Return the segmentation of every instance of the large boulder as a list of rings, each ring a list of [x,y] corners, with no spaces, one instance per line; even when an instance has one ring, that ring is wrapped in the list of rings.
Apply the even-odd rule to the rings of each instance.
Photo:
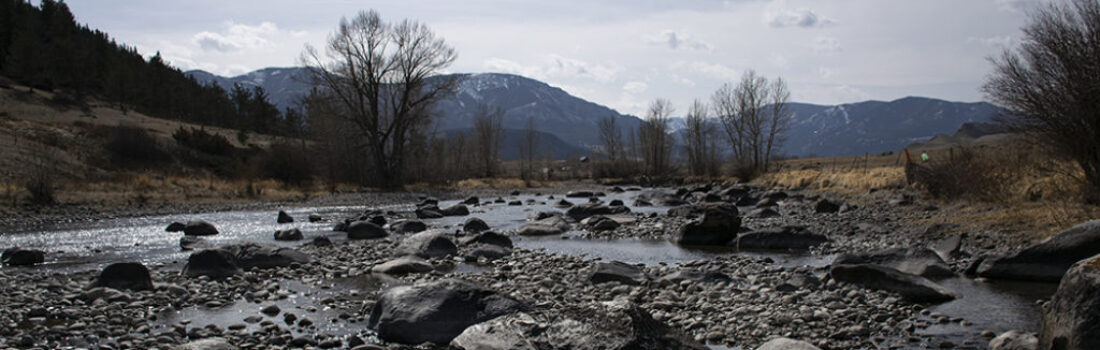
[[[394,253],[395,256],[412,255],[418,256],[424,258],[430,258],[443,257],[457,254],[457,246],[447,233],[442,231],[433,230],[418,233],[410,236],[401,241]]]
[[[311,258],[307,255],[291,248],[249,242],[228,245],[220,248],[229,252],[235,257],[237,265],[244,269],[255,268],[262,268],[287,267],[293,264],[305,264],[311,262]]]
[[[753,231],[739,235],[733,244],[737,249],[758,250],[805,250],[820,245],[830,240],[823,235],[814,233],[803,227],[795,226],[786,226],[778,228],[772,228]]]
[[[516,234],[523,236],[540,236],[561,234],[571,229],[571,225],[562,217],[559,215],[554,215],[523,225]]]
[[[294,219],[288,214],[285,211],[281,210],[278,212],[277,219],[277,223],[281,224],[284,223],[290,223],[294,222]]]
[[[507,248],[513,248],[513,244],[510,238],[504,235],[491,231],[484,231],[479,233],[470,235],[460,238],[460,245],[467,246],[477,244],[482,244],[495,245]]]
[[[600,231],[605,231],[612,230],[616,229],[621,226],[618,222],[613,219],[607,217],[602,215],[598,215],[596,216],[592,216],[581,221],[581,224],[584,225],[593,230]]]
[[[165,231],[168,232],[178,232],[183,231],[186,226],[185,224],[178,222],[172,222],[166,227]]]
[[[603,205],[599,203],[584,203],[572,207],[567,210],[566,215],[578,221],[582,220],[591,216],[600,215],[609,215],[626,213],[631,212],[629,208],[622,206],[611,207]]]
[[[589,281],[595,284],[610,282],[617,282],[630,285],[640,285],[648,281],[649,277],[642,269],[637,266],[618,261],[614,261],[606,263],[597,263],[589,275]]]
[[[1039,349],[1079,350],[1092,349],[1100,349],[1100,254],[1078,262],[1072,266],[1062,279],[1057,290],[1043,311],[1039,339]]]
[[[775,338],[768,341],[758,347],[757,350],[819,350],[821,349],[808,342],[791,339],[790,338],[778,337],[780,338]]]
[[[950,267],[935,251],[924,247],[914,247],[912,248],[893,248],[863,253],[848,253],[840,255],[834,260],[833,264],[873,264],[892,268],[905,273],[912,274],[929,278],[948,277],[955,276]]]
[[[232,253],[221,249],[204,249],[190,255],[186,264],[183,269],[182,274],[189,277],[206,276],[213,279],[223,279],[237,274],[241,272],[241,268],[237,265],[236,260]]]
[[[30,266],[35,264],[39,264],[44,262],[45,253],[41,250],[25,249],[15,247],[11,248],[5,249],[0,257],[0,261],[5,266]]]
[[[912,302],[939,302],[952,300],[957,297],[949,290],[923,277],[911,274],[904,273],[894,269],[882,266],[865,264],[857,265],[833,264],[830,269],[830,275],[835,281],[850,283],[866,288],[891,292],[899,295]]]
[[[469,210],[465,205],[461,204],[457,204],[450,207],[444,208],[439,212],[445,216],[462,216],[469,215]]]
[[[514,313],[471,326],[450,342],[452,348],[463,350],[660,350],[668,349],[703,350],[708,348],[682,332],[654,319],[648,312],[624,300],[617,300],[609,302],[566,307],[562,310],[543,310]]]
[[[1026,280],[1049,281],[1054,282],[1059,281],[1068,269],[1076,262],[1100,253],[1100,220],[1093,220],[1075,226],[1061,232],[1039,243],[1010,256],[985,259],[977,270],[978,275],[983,277]]]
[[[278,241],[293,241],[302,240],[304,237],[301,231],[296,228],[291,229],[281,230],[275,231],[274,235],[274,239]]]
[[[213,246],[209,241],[203,238],[196,236],[184,236],[180,238],[179,243],[181,251],[190,251],[195,250],[212,248]]]
[[[827,199],[821,199],[815,203],[814,208],[816,213],[837,213],[840,209],[840,205]]]
[[[467,233],[475,233],[489,230],[490,228],[486,222],[481,219],[473,217],[466,220],[463,226],[463,231]]]
[[[585,191],[577,190],[575,191],[571,191],[567,192],[566,197],[569,198],[585,198],[594,197],[595,195],[594,193],[590,191]]]
[[[378,273],[396,275],[415,273],[422,273],[429,272],[434,270],[433,266],[422,258],[414,256],[402,256],[384,263],[376,265],[371,268],[371,272]]]
[[[393,287],[385,291],[374,305],[368,323],[369,327],[377,331],[379,338],[388,341],[409,344],[418,344],[429,342],[442,345],[448,343],[468,327],[504,315],[516,312],[527,311],[529,307],[512,298],[481,287],[466,281],[454,279],[445,279],[437,281],[414,285]]]
[[[144,291],[154,289],[149,270],[143,264],[136,262],[124,262],[107,265],[101,272],[92,284],[90,288],[101,287],[106,287],[121,290]]]
[[[384,238],[389,234],[381,227],[373,223],[366,221],[356,221],[349,224],[345,229],[348,239],[367,239]]]
[[[682,245],[725,245],[735,238],[740,228],[741,221],[736,207],[726,204],[710,205],[705,207],[701,218],[684,224],[675,236],[676,243]]]
[[[989,350],[1038,350],[1038,339],[1035,333],[1023,333],[1016,331],[1008,331],[992,339],[989,343]]]
[[[186,223],[183,229],[185,235],[196,236],[215,235],[219,233],[219,232],[214,225],[208,222],[201,220],[193,220]]]
[[[392,223],[390,227],[394,232],[403,233],[416,233],[421,232],[427,230],[427,225],[419,220],[409,219],[404,220],[399,220]]]

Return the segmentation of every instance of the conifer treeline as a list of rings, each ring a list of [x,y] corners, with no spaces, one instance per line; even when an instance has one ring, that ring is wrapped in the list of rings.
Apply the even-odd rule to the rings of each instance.
[[[149,115],[207,125],[213,125],[261,133],[300,135],[302,123],[296,112],[288,111],[290,118],[281,118],[279,109],[267,101],[267,94],[259,87],[249,89],[237,86],[231,93],[213,83],[201,84],[178,69],[165,64],[159,52],[147,61],[132,47],[117,43],[105,33],[76,23],[73,15],[64,1],[42,0],[38,8],[23,0],[0,0],[0,73],[18,82],[35,88],[60,92],[78,100],[91,96],[112,103],[125,110],[131,108]]]

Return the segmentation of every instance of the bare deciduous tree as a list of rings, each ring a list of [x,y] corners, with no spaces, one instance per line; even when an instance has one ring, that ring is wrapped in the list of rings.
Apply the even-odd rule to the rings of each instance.
[[[769,84],[767,79],[750,70],[743,74],[738,86],[724,85],[711,96],[714,110],[721,122],[732,150],[735,166],[740,177],[751,177],[766,169],[774,150],[781,146],[784,132],[788,127],[790,115],[787,107],[790,95],[785,83],[781,78]]]
[[[474,154],[477,159],[480,175],[484,177],[491,177],[496,176],[499,162],[499,151],[503,136],[503,111],[497,107],[490,107],[483,104],[479,105],[477,114],[474,119],[473,142],[474,140]]]
[[[528,118],[524,133],[524,137],[518,141],[519,154],[521,162],[520,167],[520,175],[523,180],[531,180],[535,172],[535,163],[538,152],[537,148],[539,136],[532,118]]]
[[[670,100],[658,98],[650,104],[645,119],[639,129],[638,136],[639,144],[647,175],[655,176],[666,175],[670,169],[669,160],[673,144],[671,138],[668,134],[668,120],[673,111]]]
[[[611,163],[617,162],[622,155],[623,150],[622,135],[613,116],[610,116],[599,121],[599,133],[603,148],[603,152]]]
[[[1093,0],[1074,0],[1064,5],[1053,4],[1034,13],[1024,31],[1026,40],[1014,51],[1006,49],[999,58],[992,59],[996,69],[982,89],[990,100],[1008,109],[1012,113],[1000,117],[1000,122],[1012,131],[1030,135],[1056,153],[1073,161],[1082,168],[1085,200],[1091,203],[1100,203],[1100,97],[1100,2]]]
[[[691,106],[685,118],[686,134],[686,143],[685,148],[688,159],[688,168],[691,174],[697,176],[716,175],[718,167],[717,150],[714,139],[716,132],[708,117],[708,106],[696,99]]]
[[[456,52],[425,25],[418,22],[407,20],[394,24],[384,22],[375,10],[360,13],[352,19],[343,18],[336,31],[331,34],[324,55],[308,45],[300,61],[309,68],[316,86],[320,88],[327,102],[335,106],[329,109],[340,118],[351,122],[363,139],[368,158],[372,163],[377,185],[387,188],[400,187],[404,181],[402,173],[405,167],[406,148],[410,133],[415,129],[428,127],[432,117],[431,107],[440,98],[453,91],[457,81],[452,77],[439,77],[429,82],[429,78],[451,64],[456,59]]]

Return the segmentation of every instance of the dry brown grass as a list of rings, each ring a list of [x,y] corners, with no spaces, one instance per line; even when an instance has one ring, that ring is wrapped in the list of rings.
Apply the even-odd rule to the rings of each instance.
[[[1083,204],[1079,202],[1051,201],[1004,203],[980,203],[965,201],[961,202],[946,203],[940,212],[949,214],[925,219],[917,220],[917,223],[928,225],[933,224],[957,224],[959,232],[976,232],[984,230],[992,230],[1005,234],[1016,235],[1022,238],[1034,241],[1042,240],[1060,231],[1080,223],[1100,217],[1100,208]]]
[[[904,170],[900,167],[884,166],[884,167],[845,169],[815,169],[785,170],[765,174],[753,182],[762,185],[804,189],[839,194],[856,195],[874,190],[904,188],[905,184]]]

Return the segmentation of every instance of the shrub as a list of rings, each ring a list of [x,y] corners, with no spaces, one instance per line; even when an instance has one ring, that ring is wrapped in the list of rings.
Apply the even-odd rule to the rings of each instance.
[[[46,166],[46,162],[44,158],[40,158],[38,164],[32,168],[24,183],[24,187],[30,195],[30,203],[40,205],[51,205],[56,203],[53,174],[53,170]]]
[[[173,133],[173,137],[177,142],[186,147],[205,153],[213,155],[230,155],[234,150],[232,144],[223,136],[217,134],[205,132],[205,130],[192,128],[188,129],[181,127]]]
[[[129,160],[145,162],[159,162],[167,159],[168,155],[160,148],[156,139],[145,130],[139,127],[131,125],[120,125],[114,129],[106,146],[109,151],[115,156]]]
[[[277,180],[288,185],[301,186],[309,183],[312,179],[314,171],[310,153],[306,149],[286,143],[275,143],[267,151],[260,154],[258,164],[261,175],[265,177]]]

